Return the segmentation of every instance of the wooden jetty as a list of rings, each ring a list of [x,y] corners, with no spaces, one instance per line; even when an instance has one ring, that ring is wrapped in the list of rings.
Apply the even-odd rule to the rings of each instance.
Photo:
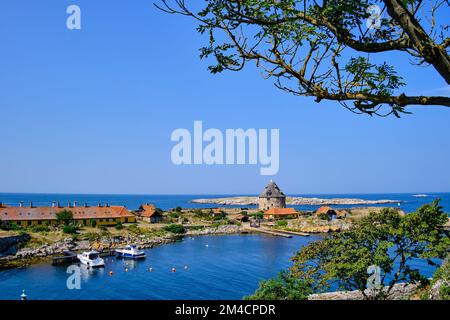
[[[246,227],[247,230],[251,232],[258,232],[268,234],[270,235],[283,237],[288,238],[292,238],[292,235],[275,231],[270,230],[262,228]]]
[[[52,265],[56,265],[71,262],[76,261],[78,260],[77,255],[77,254],[71,251],[67,250],[65,251],[64,252],[64,256],[53,257]]]
[[[277,232],[289,234],[300,236],[308,237],[311,235],[308,233],[294,231],[282,230],[277,230]]]
[[[277,230],[269,229],[262,227],[263,228],[249,227],[245,227],[242,231],[242,233],[257,232],[278,236],[290,238],[292,238],[292,234],[293,235],[308,237],[310,236],[310,234],[301,232],[282,230]]]

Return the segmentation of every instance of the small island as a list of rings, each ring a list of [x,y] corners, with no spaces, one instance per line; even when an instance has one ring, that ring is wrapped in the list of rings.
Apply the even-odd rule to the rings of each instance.
[[[349,198],[335,198],[325,199],[321,198],[293,197],[286,197],[286,204],[289,205],[373,205],[386,204],[399,203],[399,200],[386,200],[388,199],[374,200],[357,199]],[[196,199],[192,200],[192,203],[205,204],[213,204],[229,206],[251,206],[258,205],[259,201],[259,197],[245,196],[238,196],[234,197],[218,198],[200,199]]]

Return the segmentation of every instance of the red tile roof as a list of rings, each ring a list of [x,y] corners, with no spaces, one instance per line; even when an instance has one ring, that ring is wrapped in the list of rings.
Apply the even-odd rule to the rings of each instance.
[[[156,209],[154,205],[148,204],[142,204],[139,210],[141,213],[140,217],[151,217],[159,214]]]
[[[317,216],[318,214],[327,213],[330,211],[334,211],[335,210],[328,206],[324,206],[320,207],[320,208],[316,210],[316,211]]]
[[[293,208],[272,208],[264,212],[265,215],[290,215],[297,214],[297,211]]]
[[[34,220],[56,220],[56,213],[60,212],[64,210],[68,210],[72,212],[75,219],[94,219],[117,218],[125,217],[123,218],[135,217],[124,206],[106,206],[100,207],[96,206],[90,207],[78,206],[80,207],[12,207],[0,208],[0,220],[7,221]]]

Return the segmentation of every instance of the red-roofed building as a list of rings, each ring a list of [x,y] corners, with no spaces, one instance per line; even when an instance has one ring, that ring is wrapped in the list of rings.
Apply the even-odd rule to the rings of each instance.
[[[273,219],[296,217],[298,216],[298,212],[293,208],[272,208],[264,212],[264,219],[268,220]]]
[[[149,203],[141,205],[137,212],[138,217],[142,220],[151,223],[158,223],[162,221],[163,217],[161,213],[157,210],[155,206]]]
[[[106,205],[90,206],[86,205],[82,206],[73,205],[69,205],[65,207],[55,203],[50,207],[36,207],[31,204],[30,206],[25,206],[21,203],[19,207],[11,207],[0,206],[0,223],[16,223],[24,227],[33,225],[48,224],[56,224],[57,221],[56,214],[65,210],[72,212],[74,220],[79,223],[85,225],[89,225],[92,221],[96,221],[96,225],[115,225],[119,222],[126,223],[136,222],[135,216],[131,213],[123,206],[111,206],[107,204]]]
[[[316,210],[316,215],[321,215],[326,214],[331,220],[336,218],[337,216],[337,214],[335,210],[328,206],[323,206]]]

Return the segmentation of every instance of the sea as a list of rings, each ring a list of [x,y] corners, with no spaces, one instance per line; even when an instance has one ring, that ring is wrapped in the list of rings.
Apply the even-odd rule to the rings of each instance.
[[[0,200],[4,205],[17,206],[22,200],[26,206],[32,202],[34,206],[50,206],[53,201],[59,201],[61,205],[76,202],[80,205],[98,205],[98,203],[108,203],[111,205],[118,205],[125,206],[130,210],[137,210],[142,203],[153,203],[156,207],[166,210],[179,206],[183,208],[211,208],[219,206],[214,204],[201,204],[193,203],[192,200],[197,199],[218,198],[240,196],[257,196],[255,195],[147,195],[118,195],[96,194],[33,194],[11,193],[0,193]],[[394,200],[394,203],[374,205],[369,206],[394,207],[398,207],[408,213],[415,211],[421,206],[440,199],[440,204],[446,212],[450,212],[450,193],[389,193],[387,194],[295,194],[289,196],[296,197],[300,197],[328,199],[337,198],[347,198],[369,200]],[[291,206],[300,210],[314,210],[321,206],[311,205]],[[361,205],[334,205],[335,208],[344,208],[361,207]],[[253,208],[256,206],[244,206],[248,208]],[[244,207],[242,206],[228,206],[231,207]]]
[[[271,278],[292,265],[291,258],[302,246],[322,238],[319,234],[306,237],[295,236],[291,238],[276,237],[258,234],[233,235],[185,237],[176,242],[145,250],[147,255],[146,259],[141,261],[122,260],[115,257],[105,257],[105,268],[89,269],[78,263],[52,266],[48,261],[26,267],[4,270],[0,270],[0,300],[19,300],[24,289],[29,300],[201,300],[239,300],[255,292],[260,282]],[[136,209],[143,203],[152,203],[165,210],[179,206],[186,208],[193,207],[211,207],[211,205],[200,205],[191,203],[192,199],[222,197],[230,195],[122,195],[0,194],[0,201],[7,205],[17,205],[21,201],[38,206],[50,205],[53,201],[87,203],[93,205],[99,202],[107,202],[113,205],[124,205],[131,210]],[[432,193],[420,197],[411,194],[331,195],[307,195],[308,197],[331,198],[355,198],[371,200],[388,199],[399,201],[389,206],[399,207],[408,212],[414,211],[422,205],[440,198],[445,211],[450,211],[450,193]],[[426,277],[431,277],[435,271],[434,267],[428,265],[425,260],[415,259],[410,266],[417,267]],[[72,278],[74,267],[79,271],[80,277],[79,287],[75,286]],[[315,206],[299,206],[298,209],[313,210]]]

